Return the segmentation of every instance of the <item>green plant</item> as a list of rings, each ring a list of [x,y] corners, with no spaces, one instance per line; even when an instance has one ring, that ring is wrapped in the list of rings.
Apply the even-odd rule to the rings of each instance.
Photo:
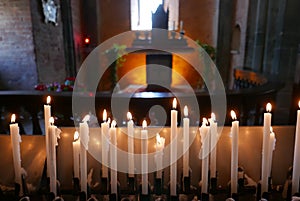
[[[213,46],[203,43],[202,43],[197,39],[196,41],[198,45],[202,47],[211,58],[214,62],[215,61],[216,55],[216,50]]]
[[[117,83],[118,79],[117,70],[120,66],[121,68],[126,60],[126,58],[124,57],[126,54],[126,45],[113,44],[113,46],[109,49],[105,51],[105,53],[107,56],[109,61],[113,61],[113,62],[110,66],[111,75],[112,89],[114,88]]]

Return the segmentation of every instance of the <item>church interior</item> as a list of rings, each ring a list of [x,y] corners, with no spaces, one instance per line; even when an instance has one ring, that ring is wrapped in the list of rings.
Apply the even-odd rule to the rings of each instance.
[[[0,200],[153,200],[295,200],[300,199],[300,22],[298,15],[300,0],[189,0],[1,0],[0,8]],[[76,140],[74,131],[79,133]]]

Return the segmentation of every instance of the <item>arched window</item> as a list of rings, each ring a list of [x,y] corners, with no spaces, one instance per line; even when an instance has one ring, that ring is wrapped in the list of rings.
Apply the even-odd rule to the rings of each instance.
[[[171,30],[177,30],[178,24],[179,4],[179,0],[131,0],[131,30],[151,30],[152,28],[152,13],[155,13],[156,9],[160,6],[158,5],[164,4],[164,10],[169,12],[168,29]]]

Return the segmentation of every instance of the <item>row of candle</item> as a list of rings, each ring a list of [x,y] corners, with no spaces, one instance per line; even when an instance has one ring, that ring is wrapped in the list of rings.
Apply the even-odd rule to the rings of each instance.
[[[44,106],[46,139],[47,167],[47,174],[50,179],[50,191],[56,194],[56,167],[55,148],[58,144],[57,139],[59,136],[59,130],[54,124],[54,120],[51,116],[50,98],[47,98],[47,105]],[[272,154],[275,142],[275,136],[271,129],[271,121],[270,104],[267,104],[267,113],[264,114],[264,119],[262,161],[262,174],[261,172],[262,193],[267,191],[268,180],[271,170]],[[86,192],[86,164],[86,152],[88,149],[88,119],[84,119],[79,128],[79,133],[74,134],[78,140],[73,143],[73,147],[80,147],[79,151],[74,148],[74,177],[79,176],[79,165],[77,165],[80,157],[80,177],[82,190]],[[101,153],[108,153],[108,149],[112,150],[111,153],[112,162],[111,167],[114,171],[112,171],[111,175],[115,188],[111,187],[116,190],[117,174],[116,147],[117,145],[115,121],[109,129],[109,122],[105,122],[101,124],[102,134],[107,134],[104,138],[110,147],[102,147],[107,150]],[[19,134],[18,124],[14,122],[15,115],[12,115],[12,123],[10,127],[14,163],[15,177],[15,181],[21,185],[21,167],[20,146],[21,138]],[[238,153],[238,120],[233,120],[231,132],[232,140],[231,175],[231,193],[237,192],[237,175]],[[292,193],[299,192],[300,162],[300,110],[297,111],[297,121],[295,139],[294,156],[292,186]],[[210,120],[210,127],[209,129],[205,120],[200,129],[202,145],[202,153],[207,153],[208,131],[217,133],[216,130],[217,127],[213,116]],[[176,139],[177,131],[177,122],[176,99],[173,100],[173,109],[171,112],[171,143],[173,143],[171,154],[177,152],[176,142],[172,141]],[[171,195],[176,195],[176,155],[174,154],[171,158],[170,175],[171,173],[170,181]],[[188,130],[189,121],[187,115],[187,110],[185,106],[184,112],[185,116],[184,121],[184,140],[184,161],[188,161],[188,148],[189,144],[188,140]],[[161,171],[162,163],[162,156],[164,144],[164,139],[158,135],[157,140],[157,156],[156,160],[158,173]],[[216,173],[215,156],[215,152],[217,140],[216,136],[211,135],[210,142],[211,150],[211,160],[210,165],[212,174]],[[208,171],[208,163],[207,154],[202,157],[202,187],[204,194],[207,188],[206,176]],[[134,175],[133,142],[128,142],[129,158],[129,171],[130,175]],[[128,141],[133,140],[133,123],[131,118],[129,118],[128,125]],[[184,176],[187,176],[189,171],[188,163],[184,162]],[[147,140],[147,131],[145,127],[142,131],[144,136],[143,139]],[[146,143],[142,143],[142,153],[147,151]],[[143,167],[147,169],[147,158],[143,158],[144,163]],[[104,178],[107,170],[107,166],[102,169]],[[112,141],[109,144],[108,135],[111,136]],[[146,186],[147,177],[144,177],[144,182]],[[107,159],[109,157],[102,157],[102,160]],[[145,186],[144,194],[147,188]],[[108,160],[107,162],[102,164],[108,164]]]

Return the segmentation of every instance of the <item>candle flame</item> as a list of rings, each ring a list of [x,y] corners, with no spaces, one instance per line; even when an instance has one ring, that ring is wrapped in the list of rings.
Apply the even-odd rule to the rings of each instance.
[[[51,97],[49,96],[47,96],[46,103],[49,105],[51,101]]]
[[[76,131],[74,133],[74,141],[77,141],[79,138],[79,133],[80,132]]]
[[[216,121],[216,117],[214,113],[211,113],[211,119],[214,121]]]
[[[156,135],[156,140],[158,144],[161,144],[162,143],[161,138],[158,132]]]
[[[202,126],[203,125],[208,125],[208,120],[205,118],[203,118]]]
[[[49,118],[49,122],[52,126],[54,123],[54,118],[52,117]]]
[[[173,109],[176,109],[177,105],[177,101],[175,97],[173,100]]]
[[[86,122],[90,120],[90,115],[86,115],[83,119],[83,120],[81,121]]]
[[[266,106],[266,110],[267,112],[271,112],[272,107],[271,103],[268,103]]]
[[[16,115],[14,114],[12,114],[11,119],[11,123],[15,123],[16,117]]]
[[[186,106],[184,106],[184,116],[187,117],[188,115],[188,107]]]
[[[127,112],[127,118],[129,121],[132,120],[132,114],[129,112]]]
[[[236,114],[232,109],[231,112],[231,116],[233,120],[236,120],[237,119]]]
[[[110,124],[111,122],[111,118],[108,118],[107,123]]]
[[[271,126],[270,128],[270,133],[272,133],[273,132],[273,128]]]
[[[142,128],[145,129],[147,128],[147,121],[145,120],[143,120],[142,124]]]
[[[116,122],[115,120],[112,120],[111,127],[114,128],[115,128],[117,123]]]
[[[106,109],[104,109],[103,114],[103,121],[106,121],[107,119],[107,114]]]

